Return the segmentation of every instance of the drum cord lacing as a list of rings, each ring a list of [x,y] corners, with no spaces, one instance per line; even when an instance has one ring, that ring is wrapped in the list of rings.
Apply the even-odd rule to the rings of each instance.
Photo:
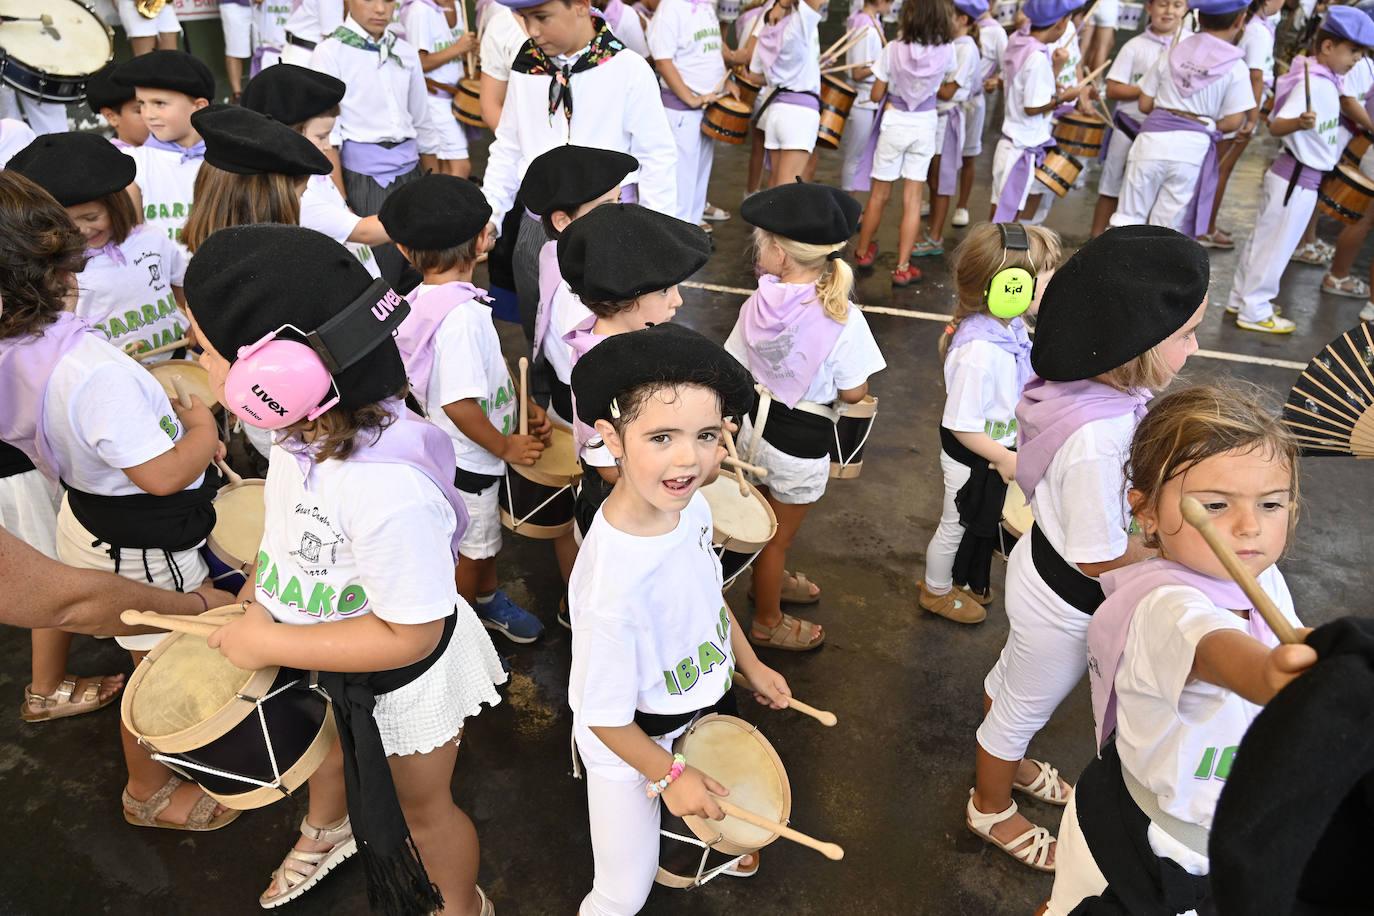
[[[840,456],[839,465],[843,468],[848,467],[852,461],[854,456],[860,453],[865,446],[873,428],[873,423],[870,422],[860,440],[848,456],[844,454],[843,448],[839,438],[838,426],[837,424],[833,432],[836,449],[836,454]]]
[[[712,846],[696,837],[683,836],[668,830],[661,829],[660,834],[664,837],[700,847],[702,852],[696,872],[692,880],[692,887],[702,886],[722,873],[735,867],[744,857],[754,853],[745,853],[735,857],[723,864],[710,869],[705,868]]]
[[[533,517],[565,492],[572,489],[572,484],[565,484],[545,500],[523,516],[518,518],[512,513],[512,529],[517,529],[520,525],[525,524]],[[511,489],[509,479],[509,469],[505,473],[505,482],[508,500],[514,506],[514,495]]]

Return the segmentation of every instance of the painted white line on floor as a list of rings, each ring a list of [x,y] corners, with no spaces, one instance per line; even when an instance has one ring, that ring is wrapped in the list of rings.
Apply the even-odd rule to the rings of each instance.
[[[1204,349],[1199,349],[1195,355],[1202,358],[1300,371],[1306,368],[1306,363],[1261,356],[1256,356]],[[942,323],[949,321],[949,315],[924,311],[882,306],[860,305],[861,310],[868,313],[888,315]],[[693,281],[684,281],[681,286],[713,292],[733,294],[748,298],[754,290],[716,284]]]

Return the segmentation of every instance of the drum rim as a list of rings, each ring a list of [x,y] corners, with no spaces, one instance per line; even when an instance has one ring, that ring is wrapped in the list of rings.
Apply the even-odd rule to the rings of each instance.
[[[573,486],[581,477],[583,472],[577,451],[575,439],[571,433],[554,425],[554,435],[562,433],[573,440],[573,466],[564,473],[560,474],[539,466],[545,453],[541,453],[541,458],[533,465],[506,464],[507,473],[512,469],[520,476],[534,483],[559,489]]]
[[[215,536],[219,523],[217,515],[216,525],[207,536],[206,543],[209,550],[219,559],[227,565],[239,571],[248,563],[250,558],[239,558],[226,548]],[[236,483],[229,483],[220,488],[216,495],[214,503],[218,502],[221,497],[232,491],[251,487],[265,489],[266,480],[259,478],[245,478]]]
[[[852,101],[857,99],[858,91],[832,74],[823,74],[821,78],[822,85],[821,94],[823,97],[825,88],[830,88],[848,98]]]
[[[763,549],[777,533],[778,525],[776,514],[759,489],[750,482],[745,480],[749,496],[765,509],[770,523],[770,533],[767,539],[757,543],[722,532],[713,519],[713,534],[712,543],[714,547],[738,553],[753,553]],[[712,486],[717,485],[722,479],[731,481],[730,486],[738,487],[739,472],[722,468]]]
[[[724,96],[713,101],[707,107],[707,111],[718,109],[732,115],[742,115],[748,118],[752,113],[752,106],[742,100],[729,96]],[[731,104],[739,106],[739,110],[731,109]]]
[[[204,378],[204,386],[210,394],[213,402],[205,405],[213,410],[222,406],[214,396],[208,372],[197,360],[182,358],[184,359],[169,359],[153,364],[145,366],[146,370],[161,382],[160,373],[171,368],[188,369]],[[169,395],[169,400],[175,395]]]
[[[26,95],[32,94],[27,87],[22,87],[4,77],[5,65],[12,61],[25,72],[44,78],[50,78],[58,82],[77,84],[78,90],[72,99],[58,98],[48,99],[40,93],[36,94],[38,98],[53,101],[80,101],[86,99],[85,83],[93,75],[113,60],[115,56],[115,46],[113,29],[106,23],[93,6],[83,0],[68,0],[86,11],[90,16],[103,30],[107,39],[108,53],[104,62],[94,70],[88,73],[77,75],[54,74],[26,62],[5,48],[0,47],[0,80]]]
[[[839,418],[868,419],[874,417],[878,410],[879,396],[867,393],[861,401],[853,404],[845,404],[840,409]]]
[[[792,806],[792,791],[786,769],[772,744],[758,728],[740,717],[716,713],[712,713],[702,717],[692,724],[674,743],[674,751],[678,753],[688,737],[707,723],[721,722],[755,738],[762,746],[778,774],[782,796],[781,812],[777,820],[784,825],[789,823]],[[687,814],[683,820],[690,830],[704,843],[721,853],[739,855],[757,851],[777,840],[781,836],[775,832],[759,845],[742,846],[724,834],[725,821],[710,821]]]
[[[326,710],[318,731],[299,759],[281,774],[281,788],[257,787],[242,793],[226,794],[213,792],[202,786],[203,791],[225,807],[236,810],[251,810],[263,807],[290,795],[303,786],[325,760],[338,736],[337,727],[332,707],[332,701],[326,697]],[[189,773],[196,772],[188,768]]]

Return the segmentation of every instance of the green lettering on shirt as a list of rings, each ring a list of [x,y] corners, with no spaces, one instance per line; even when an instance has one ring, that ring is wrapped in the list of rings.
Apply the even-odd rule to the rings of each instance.
[[[328,616],[333,613],[335,589],[322,582],[317,582],[314,586],[305,612],[317,617]]]
[[[297,577],[292,576],[287,583],[282,593],[281,598],[282,603],[296,609],[304,608],[305,602],[302,587]]]
[[[339,595],[338,614],[346,616],[351,615],[363,609],[367,604],[367,596],[361,585],[353,584],[345,588]]]
[[[684,692],[690,690],[700,678],[700,672],[692,658],[684,658],[675,667],[677,678]]]
[[[708,641],[698,647],[698,662],[699,668],[703,674],[710,673],[717,665],[727,663],[727,658],[713,643]]]

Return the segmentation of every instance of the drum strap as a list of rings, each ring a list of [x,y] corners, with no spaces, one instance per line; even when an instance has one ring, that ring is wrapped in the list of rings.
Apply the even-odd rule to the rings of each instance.
[[[749,413],[754,429],[754,435],[747,460],[754,463],[759,441],[765,441],[787,454],[801,458],[820,458],[828,455],[837,415],[832,408],[813,402],[801,401],[793,409],[775,400],[767,387],[757,386],[758,398],[755,408]]]
[[[1054,593],[1062,600],[1086,615],[1092,615],[1105,598],[1100,582],[1083,573],[1060,556],[1036,523],[1031,530],[1032,561],[1037,572]]]
[[[445,94],[451,97],[456,95],[459,91],[458,87],[425,77],[425,84],[432,94],[440,93]]]
[[[734,692],[728,688],[712,706],[677,714],[658,714],[646,712],[637,709],[634,714],[634,721],[649,737],[660,738],[684,728],[700,717],[713,713],[725,715],[738,716],[738,706]]]
[[[468,471],[460,467],[456,469],[454,485],[459,491],[470,494],[479,494],[502,480],[501,475],[489,475]]]
[[[304,49],[313,51],[317,43],[297,36],[289,32],[285,34],[288,43]]]
[[[753,116],[752,123],[757,126],[760,122],[765,111],[776,101],[781,101],[779,97],[785,94],[793,96],[808,96],[815,103],[808,103],[806,107],[819,111],[821,104],[820,95],[815,92],[794,90],[783,87],[776,87],[767,97]]]

